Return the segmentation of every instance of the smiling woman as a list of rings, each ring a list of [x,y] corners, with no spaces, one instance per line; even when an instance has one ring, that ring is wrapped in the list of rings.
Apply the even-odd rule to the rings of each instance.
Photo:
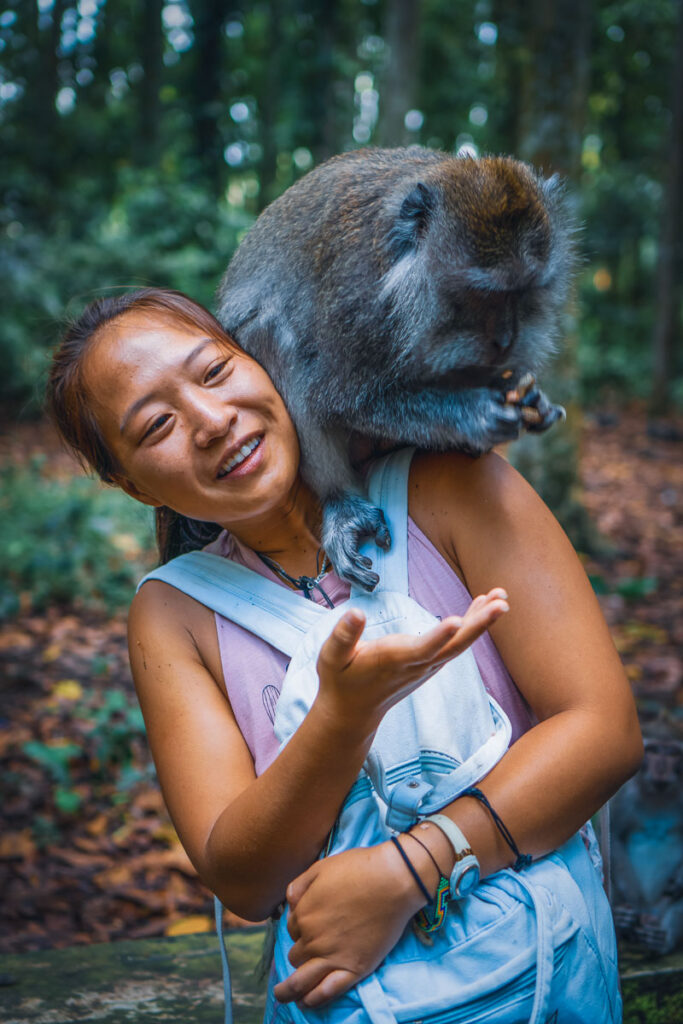
[[[348,584],[329,566],[320,541],[321,505],[300,474],[300,447],[290,414],[265,371],[230,340],[210,314],[179,294],[151,289],[94,304],[67,334],[52,367],[48,398],[62,433],[87,465],[136,499],[158,509],[162,561],[180,549],[210,546],[198,559],[235,564],[249,595],[243,605],[261,610],[245,624],[157,577],[138,590],[128,618],[131,665],[161,786],[179,836],[204,882],[238,915],[258,921],[288,898],[276,952],[279,985],[270,980],[269,1022],[303,1021],[302,1009],[341,999],[332,1010],[344,1021],[349,990],[369,992],[376,968],[398,949],[400,979],[407,958],[427,972],[405,997],[422,1000],[410,1020],[431,994],[435,957],[441,948],[456,949],[455,969],[445,969],[445,1009],[480,1021],[460,979],[469,975],[479,995],[487,985],[485,1018],[489,1024],[547,1020],[559,1006],[574,1024],[615,1024],[619,1010],[613,931],[605,895],[577,830],[637,767],[642,748],[632,696],[589,582],[564,533],[536,495],[505,461],[492,454],[475,460],[457,453],[409,452],[373,468],[399,481],[407,505],[395,536],[410,597],[430,618],[408,632],[374,635],[358,608],[329,610],[349,598]],[[364,839],[331,856],[319,857],[356,782],[367,788],[385,716],[428,683],[469,648],[476,700],[496,699],[505,735],[496,756],[475,776],[479,790],[465,792],[399,835],[365,829]],[[272,725],[287,666],[288,647],[272,647],[259,630],[265,584],[273,605],[299,616],[329,615],[327,637],[313,655],[314,692],[303,720],[280,748]],[[501,984],[501,969],[524,959],[503,925],[499,949],[469,943],[472,921],[497,922],[502,907],[521,919],[539,946],[518,981]],[[456,714],[457,686],[438,714],[429,705],[421,720],[420,750],[435,764],[447,747],[434,747],[434,733],[474,732],[474,698]],[[407,926],[419,910],[439,904],[441,916],[431,959]],[[531,911],[519,890],[533,892],[533,877],[551,900],[556,970],[537,899]],[[381,1018],[358,1009],[358,1024]]]
[[[233,482],[257,469],[263,460],[262,440],[268,431],[272,447],[281,436],[293,457],[272,459],[262,482],[268,488],[273,473],[292,472],[292,458],[298,465],[298,446],[291,421],[265,372],[237,346],[206,309],[180,293],[158,289],[145,289],[96,301],[66,333],[54,360],[47,400],[59,430],[85,466],[94,468],[104,482],[116,484],[140,501],[156,507],[158,542],[163,560],[217,537],[225,514],[225,488],[215,489],[218,481],[229,476]],[[201,490],[194,496],[188,486],[191,473]],[[232,421],[240,416],[240,435],[233,438]],[[216,436],[227,439],[219,452],[213,442]],[[235,513],[238,520],[243,509],[238,492]],[[225,402],[228,386],[232,405]],[[249,514],[254,506],[246,498]]]

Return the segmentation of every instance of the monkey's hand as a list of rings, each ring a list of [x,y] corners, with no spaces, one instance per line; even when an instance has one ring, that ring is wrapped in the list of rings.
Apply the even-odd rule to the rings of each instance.
[[[634,938],[640,943],[657,955],[665,955],[673,950],[675,942],[671,931],[657,914],[642,914],[637,925],[634,930]]]
[[[514,387],[505,393],[505,401],[520,408],[522,422],[526,430],[530,432],[544,432],[560,418],[566,419],[566,410],[561,406],[552,404],[541,390],[537,387],[534,376],[530,373],[525,373]]]
[[[636,908],[629,904],[619,904],[613,907],[613,915],[616,929],[621,934],[627,934],[631,932],[638,922],[639,914]]]
[[[518,437],[522,424],[522,415],[520,405],[507,401],[503,391],[492,388],[474,388],[454,393],[451,398],[451,406],[447,411],[449,415],[442,418],[435,414],[431,419],[425,418],[424,429],[426,433],[425,447],[453,448],[475,457],[486,453],[499,444],[514,440]]]
[[[348,581],[359,585],[371,592],[379,581],[379,575],[372,570],[372,560],[361,554],[359,549],[363,539],[372,538],[379,547],[388,549],[392,541],[382,510],[360,495],[346,492],[335,495],[327,499],[323,506],[322,541],[324,549],[337,574]]]

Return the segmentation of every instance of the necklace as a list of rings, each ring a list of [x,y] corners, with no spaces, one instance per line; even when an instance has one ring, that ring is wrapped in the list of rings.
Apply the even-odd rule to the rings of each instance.
[[[307,599],[312,600],[311,592],[314,588],[319,591],[328,607],[333,608],[334,604],[320,584],[330,565],[327,556],[323,554],[322,564],[315,578],[305,575],[294,578],[274,559],[260,552],[256,552],[261,561],[265,564],[278,576],[302,592]],[[316,569],[320,563],[321,548],[319,548],[316,557]]]

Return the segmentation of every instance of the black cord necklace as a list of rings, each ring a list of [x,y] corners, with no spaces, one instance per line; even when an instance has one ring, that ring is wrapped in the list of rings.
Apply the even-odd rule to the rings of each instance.
[[[311,590],[315,588],[319,591],[328,607],[334,608],[334,604],[322,587],[321,582],[330,565],[327,556],[323,553],[322,565],[319,569],[322,548],[319,547],[316,558],[316,567],[318,571],[316,577],[302,575],[297,578],[292,577],[276,560],[259,552],[256,552],[259,558],[278,576],[302,592],[307,599],[312,600]]]

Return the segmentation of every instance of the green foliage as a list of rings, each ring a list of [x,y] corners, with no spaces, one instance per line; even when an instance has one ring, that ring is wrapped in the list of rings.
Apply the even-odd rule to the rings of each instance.
[[[71,780],[70,764],[74,759],[80,757],[82,752],[80,747],[72,743],[66,743],[58,745],[51,745],[36,741],[29,741],[23,744],[22,750],[26,755],[46,769],[56,783],[67,784]]]
[[[658,584],[658,580],[654,577],[628,577],[619,581],[616,589],[619,594],[629,601],[638,601],[656,592]]]
[[[0,551],[0,618],[13,615],[20,607],[40,610],[51,604],[82,604],[109,610],[124,607],[130,602],[136,583],[149,564],[153,542],[149,509],[135,503],[121,492],[106,488],[90,478],[78,478],[65,482],[42,476],[40,461],[26,468],[7,467],[0,472],[0,525],[3,541]]]
[[[131,703],[125,693],[119,690],[108,690],[105,695],[103,704],[88,713],[88,719],[91,724],[88,733],[88,743],[91,756],[96,760],[98,766],[97,771],[101,774],[109,770],[111,766],[115,765],[127,770],[124,788],[129,788],[136,779],[130,772],[134,751],[134,742],[145,735],[145,727],[142,713],[137,703]]]
[[[92,14],[75,5],[11,5],[0,20],[0,51],[5,65],[0,78],[0,125],[3,135],[3,202],[0,213],[3,248],[0,399],[38,404],[48,348],[55,342],[61,316],[106,290],[128,285],[159,284],[180,288],[208,305],[228,259],[256,213],[315,163],[336,152],[378,141],[387,69],[393,57],[387,42],[388,1],[360,0],[283,0],[230,6],[166,3],[162,33],[145,32],[144,5],[121,0],[94,5]],[[567,92],[581,93],[576,123],[564,126],[582,142],[582,172],[573,185],[583,221],[579,366],[582,399],[592,402],[646,395],[650,386],[658,247],[667,170],[677,9],[676,0],[618,0],[593,6],[585,91],[568,79]],[[525,106],[533,93],[537,48],[545,45],[524,4],[423,0],[414,44],[418,81],[406,104],[419,110],[403,140],[456,151],[465,143],[480,152],[524,152]],[[672,395],[683,401],[683,353],[677,353],[672,371]],[[53,10],[62,12],[60,25],[53,24]]]
[[[627,976],[623,981],[624,1013],[623,1024],[672,1024],[683,1019],[683,992],[681,988],[681,970],[670,969],[662,972],[644,972],[644,976],[632,978]]]
[[[74,815],[80,810],[92,787],[107,790],[111,803],[126,803],[129,799],[127,792],[142,780],[149,780],[153,768],[146,753],[144,720],[137,702],[122,690],[92,686],[85,689],[81,698],[70,708],[70,717],[78,724],[79,742],[63,740],[59,725],[61,710],[57,707],[49,710],[48,739],[27,741],[22,746],[22,753],[42,768],[51,783],[51,797],[55,807],[62,815]],[[6,778],[4,783],[8,789],[15,788],[21,779]],[[41,836],[41,826],[38,822],[36,838]],[[46,836],[45,843],[53,840]]]
[[[629,601],[640,601],[656,592],[658,585],[658,580],[654,577],[624,577],[614,586],[614,591]],[[597,595],[603,596],[610,593],[610,587],[601,574],[588,575],[594,591]]]
[[[75,214],[56,217],[53,229],[47,236],[39,226],[23,228],[13,241],[0,283],[0,300],[3,310],[3,330],[0,336],[0,359],[6,369],[0,382],[0,398],[40,400],[46,363],[45,351],[57,342],[65,309],[75,314],[96,296],[130,286],[159,285],[178,288],[210,307],[215,286],[238,241],[251,222],[250,215],[225,203],[216,203],[207,192],[184,182],[161,178],[153,172],[128,170],[121,173],[117,195],[109,205],[93,195],[91,204],[76,202]]]

